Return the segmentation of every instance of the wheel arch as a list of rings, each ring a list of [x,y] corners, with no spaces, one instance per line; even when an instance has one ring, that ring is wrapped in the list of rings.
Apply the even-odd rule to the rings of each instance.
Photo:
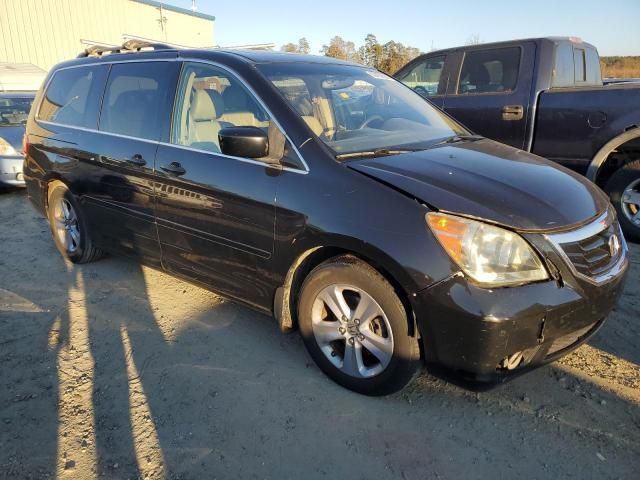
[[[42,184],[42,197],[43,207],[46,213],[48,208],[49,200],[49,196],[52,189],[56,184],[64,185],[65,187],[69,189],[69,185],[66,183],[62,177],[54,172],[52,172],[49,176],[43,179]]]
[[[304,280],[313,269],[322,263],[335,257],[350,255],[368,264],[384,277],[391,284],[403,305],[407,316],[407,326],[409,335],[414,336],[419,335],[414,311],[409,298],[411,293],[399,272],[401,267],[381,252],[373,252],[369,249],[333,243],[311,246],[299,253],[291,264],[287,272],[284,284],[277,289],[274,301],[274,314],[282,331],[289,331],[295,329],[297,325],[297,317],[296,306],[300,289]]]
[[[592,159],[590,163],[586,174],[587,178],[602,187],[607,178],[602,174],[607,171],[607,166],[611,158],[611,154],[618,148],[626,144],[631,143],[636,141],[640,142],[640,127],[637,125],[632,125],[626,129],[623,133],[609,140],[596,154]]]

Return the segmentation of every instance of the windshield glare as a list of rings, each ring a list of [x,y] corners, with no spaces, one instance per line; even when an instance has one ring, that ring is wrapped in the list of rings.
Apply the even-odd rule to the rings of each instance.
[[[25,97],[4,97],[0,96],[0,126],[17,126],[26,124],[33,98]]]
[[[267,64],[259,66],[260,70],[277,88],[288,103],[301,117],[313,132],[338,155],[387,149],[421,149],[443,139],[468,133],[463,128],[433,107],[421,97],[397,81],[375,70],[357,66],[299,63],[286,64]]]

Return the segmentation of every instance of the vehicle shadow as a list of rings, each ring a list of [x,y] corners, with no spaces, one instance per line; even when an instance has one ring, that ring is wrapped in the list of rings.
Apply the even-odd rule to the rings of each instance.
[[[629,244],[629,250],[630,268],[625,289],[617,306],[611,314],[602,331],[591,340],[589,344],[618,358],[622,358],[636,365],[640,365],[640,351],[637,340],[640,336],[640,245]]]

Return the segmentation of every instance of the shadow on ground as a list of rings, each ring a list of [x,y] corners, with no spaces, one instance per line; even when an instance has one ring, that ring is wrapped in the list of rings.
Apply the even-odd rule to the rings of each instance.
[[[0,478],[90,478],[96,476],[108,478],[405,478],[565,478],[633,478],[640,468],[640,401],[635,390],[607,377],[606,366],[597,357],[585,366],[555,363],[489,392],[472,393],[425,374],[405,392],[384,398],[367,398],[342,389],[323,376],[308,357],[298,336],[280,334],[273,319],[224,301],[203,290],[118,257],[80,267],[66,266],[53,247],[47,224],[25,205],[23,196],[15,193],[0,199],[0,243],[5,253],[0,259],[0,411]],[[639,347],[625,331],[637,332],[640,313],[635,294],[629,288],[618,310],[588,347],[629,367],[638,381]],[[636,279],[640,265],[634,265]]]

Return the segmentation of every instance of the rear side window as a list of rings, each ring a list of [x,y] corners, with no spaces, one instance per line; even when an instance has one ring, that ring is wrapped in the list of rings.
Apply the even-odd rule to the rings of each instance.
[[[569,42],[561,42],[556,45],[555,58],[555,62],[552,79],[552,87],[566,87],[592,85],[601,85],[602,81],[601,72],[597,50],[591,46],[585,45],[576,46]]]
[[[479,50],[466,53],[462,67],[458,89],[458,94],[471,94],[505,92],[512,91],[516,88],[519,70],[521,51],[519,47],[509,47],[487,50]]]
[[[155,141],[160,140],[164,129],[170,118],[170,107],[176,80],[174,65],[169,62],[143,62],[139,63],[125,63],[112,65],[103,100],[99,129],[102,131]]]
[[[96,128],[101,96],[108,68],[104,65],[81,67],[60,70],[55,72],[48,86],[38,112],[37,119],[53,122],[64,125],[91,128]]]
[[[574,61],[575,83],[582,83],[586,81],[586,70],[585,65],[586,59],[585,50],[583,49],[574,48],[573,52],[574,56]]]
[[[421,61],[409,70],[397,78],[399,80],[422,96],[427,97],[435,95],[439,93],[439,85],[446,57],[444,56],[430,57]]]

